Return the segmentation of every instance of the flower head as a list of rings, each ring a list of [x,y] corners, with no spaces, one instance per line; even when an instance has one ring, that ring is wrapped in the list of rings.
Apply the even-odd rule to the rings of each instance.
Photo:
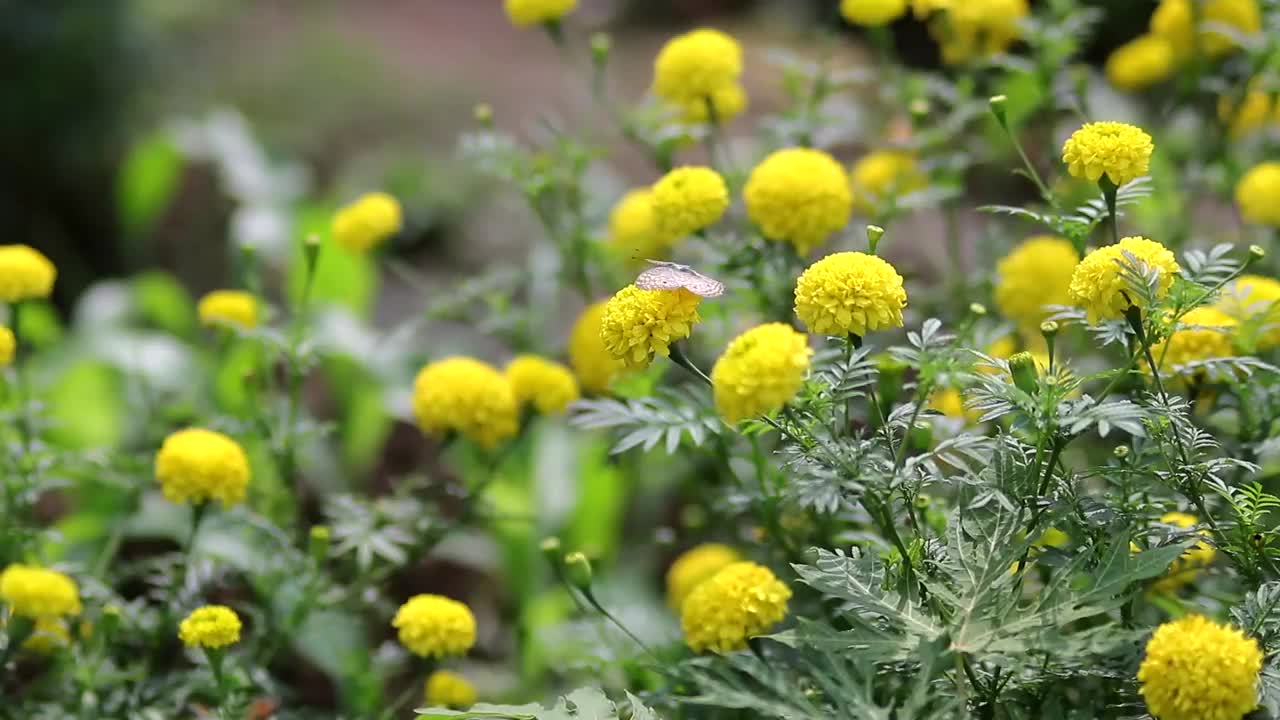
[[[0,325],[0,368],[10,365],[13,361],[16,351],[17,342],[14,334],[11,329],[4,325]]]
[[[742,84],[735,82],[716,87],[709,96],[693,100],[686,100],[675,105],[681,112],[681,118],[688,123],[706,123],[713,120],[712,111],[714,111],[714,120],[718,123],[724,123],[742,113],[748,105],[748,96]]]
[[[946,417],[972,422],[976,422],[981,414],[968,409],[965,405],[962,393],[957,389],[948,387],[935,390],[929,397],[928,407],[940,413]]]
[[[1237,321],[1222,310],[1207,305],[1190,310],[1180,319],[1178,328],[1167,339],[1152,346],[1152,355],[1163,372],[1189,363],[1215,358],[1232,357],[1235,353],[1232,340]]]
[[[1137,91],[1149,87],[1169,78],[1175,68],[1175,61],[1173,47],[1165,37],[1147,33],[1115,49],[1106,61],[1105,72],[1109,81],[1120,90]]]
[[[1147,173],[1151,154],[1154,148],[1150,135],[1136,126],[1118,122],[1104,121],[1087,123],[1073,133],[1063,146],[1062,158],[1072,176],[1086,178],[1092,182],[1097,182],[1105,175],[1113,185],[1119,187]]]
[[[954,0],[914,0],[914,9],[917,17],[929,17],[929,32],[940,45],[943,62],[947,64],[960,64],[1003,52],[1021,36],[1020,22],[1031,12],[1027,0],[968,0],[961,2]]]
[[[460,674],[446,670],[437,670],[428,677],[424,687],[425,701],[432,706],[463,710],[470,708],[477,701],[477,692],[475,688],[465,677]]]
[[[234,290],[216,290],[207,294],[199,301],[197,309],[201,322],[206,325],[232,325],[247,329],[257,326],[259,318],[259,303],[253,294],[247,292]]]
[[[840,11],[845,20],[852,24],[870,27],[874,27],[886,25],[898,19],[906,13],[908,5],[908,0],[841,0]]]
[[[242,625],[240,618],[231,608],[221,605],[202,606],[190,613],[179,625],[179,638],[186,646],[213,649],[222,648],[239,642]]]
[[[674,169],[652,186],[652,207],[659,236],[663,242],[670,243],[713,224],[719,220],[729,206],[729,192],[724,180],[713,168],[688,166]]]
[[[402,224],[402,212],[400,204],[392,195],[382,192],[373,192],[364,195],[336,212],[331,222],[331,231],[336,242],[352,252],[365,253],[400,231]]]
[[[1074,270],[1069,290],[1070,301],[1086,310],[1089,322],[1095,323],[1100,319],[1119,319],[1131,305],[1140,302],[1140,298],[1132,291],[1121,273],[1123,266],[1128,263],[1126,253],[1159,274],[1157,293],[1161,298],[1166,294],[1175,274],[1181,271],[1174,255],[1160,243],[1141,237],[1126,237],[1118,243],[1095,250],[1087,255]]]
[[[647,367],[655,355],[669,356],[669,343],[688,337],[694,324],[700,321],[698,310],[700,297],[682,288],[677,290],[644,290],[629,284],[607,301],[601,319],[601,338],[605,347],[614,359],[629,368]]]
[[[577,380],[567,367],[539,356],[526,354],[515,357],[506,367],[505,374],[510,384],[517,403],[521,405],[531,403],[539,413],[548,415],[563,414],[568,405],[580,398]]]
[[[51,294],[56,275],[56,268],[41,252],[24,244],[16,245],[0,245],[0,301],[12,303],[24,300],[46,298]]]
[[[766,238],[793,243],[802,255],[824,242],[828,236],[844,227],[848,223],[852,205],[852,196],[845,171],[828,153],[806,148],[791,148],[773,152],[752,171],[744,189],[744,195],[748,217],[759,227]]]
[[[653,90],[657,96],[673,104],[683,106],[704,101],[723,87],[736,84],[742,72],[743,56],[741,46],[730,36],[714,29],[699,29],[678,36],[667,42],[655,59]]]
[[[1026,240],[997,262],[998,279],[994,291],[995,302],[1001,313],[1028,331],[1034,331],[1049,314],[1045,307],[1051,305],[1065,305],[1070,303],[1069,290],[1073,272],[1080,259],[1072,243],[1064,238],[1041,235]]]
[[[1145,657],[1137,673],[1141,693],[1151,714],[1159,720],[1239,720],[1256,707],[1258,678],[1264,656],[1256,641],[1237,628],[1216,623],[1200,615],[1187,615],[1158,627],[1146,645]]]
[[[413,409],[420,429],[427,434],[458,433],[490,450],[515,434],[518,428],[518,407],[511,385],[503,374],[487,364],[469,357],[451,357],[428,364],[422,368],[415,379],[413,391]]]
[[[474,645],[476,634],[476,621],[470,609],[462,603],[443,596],[428,594],[420,594],[411,598],[400,607],[391,624],[397,629],[400,642],[408,649],[419,656],[439,658],[464,654]]]
[[[1280,344],[1280,283],[1274,279],[1258,275],[1246,274],[1238,277],[1224,289],[1221,297],[1215,307],[1222,311],[1239,324],[1256,323],[1262,332],[1257,341],[1257,349],[1267,349]]]
[[[1236,40],[1229,35],[1217,31],[1211,27],[1215,25],[1232,28],[1239,35],[1250,35],[1258,33],[1261,28],[1261,12],[1255,0],[1194,0],[1203,6],[1199,9],[1201,27],[1198,32],[1200,49],[1210,57],[1217,57],[1227,54],[1236,48]],[[1151,32],[1164,38],[1169,42],[1178,61],[1189,59],[1196,51],[1196,12],[1192,6],[1192,0],[1162,0],[1150,19]]]
[[[1160,593],[1171,594],[1176,592],[1179,588],[1192,582],[1198,575],[1200,570],[1211,564],[1216,554],[1215,548],[1202,540],[1188,549],[1172,563],[1166,574],[1152,585],[1152,589]],[[1186,529],[1193,528],[1200,523],[1194,515],[1175,511],[1161,515],[1160,522]],[[1206,530],[1200,530],[1198,534],[1207,537],[1211,534]]]
[[[1273,122],[1272,112],[1273,103],[1269,93],[1256,82],[1251,84],[1243,98],[1237,98],[1234,93],[1224,93],[1219,97],[1218,108],[1218,119],[1228,127],[1231,137],[1240,138]],[[1276,105],[1277,113],[1274,122],[1280,122],[1280,105]]]
[[[198,504],[217,499],[226,508],[243,501],[250,478],[250,466],[245,452],[235,440],[220,433],[203,429],[192,428],[174,432],[165,439],[155,458],[155,474],[165,498],[172,502]]]
[[[67,623],[58,616],[45,616],[36,617],[34,624],[33,632],[22,644],[22,648],[42,655],[50,655],[57,651],[70,645],[71,638]]]
[[[1235,198],[1241,215],[1247,222],[1280,228],[1280,162],[1265,162],[1255,166],[1245,173],[1235,188]]]
[[[652,191],[646,188],[630,191],[614,205],[609,218],[608,243],[617,256],[630,259],[632,263],[641,263],[646,259],[661,259],[666,256],[669,245],[658,233],[652,203]]]
[[[666,573],[667,598],[669,606],[676,611],[680,610],[685,599],[702,582],[712,577],[725,567],[741,560],[740,554],[731,547],[718,543],[705,543],[688,550],[677,557]]]
[[[744,419],[773,412],[792,399],[801,386],[809,369],[812,352],[805,335],[782,323],[766,323],[744,332],[732,341],[713,367],[711,377],[716,407],[727,423],[734,424]]]
[[[914,155],[908,152],[893,150],[874,151],[863,157],[852,167],[850,181],[854,207],[863,213],[872,214],[892,203],[897,197],[925,188],[929,182],[927,176],[919,169]]]
[[[577,0],[505,0],[504,7],[509,20],[515,26],[522,27],[559,20],[565,15],[574,10],[577,4]]]
[[[830,255],[814,263],[797,280],[795,291],[795,311],[810,332],[836,336],[852,334],[860,336],[881,328],[903,326],[902,312],[908,302],[903,280],[892,265],[877,256],[856,252],[842,252]]]
[[[60,572],[38,566],[16,563],[8,566],[0,574],[0,600],[8,605],[13,615],[35,620],[42,617],[78,616],[82,608],[77,584],[72,578]]]
[[[576,321],[571,331],[568,352],[570,363],[582,388],[588,392],[599,393],[607,391],[615,375],[623,369],[623,364],[614,358],[605,345],[602,335],[602,320],[607,302],[599,302],[586,307]]]
[[[739,562],[727,566],[695,587],[681,605],[681,622],[687,646],[696,652],[710,650],[723,653],[744,648],[748,639],[764,633],[785,617],[792,591],[767,568],[751,562]]]

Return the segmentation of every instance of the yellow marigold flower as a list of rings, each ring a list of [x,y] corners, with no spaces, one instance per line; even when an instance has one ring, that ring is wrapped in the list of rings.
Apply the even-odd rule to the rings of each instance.
[[[622,363],[615,359],[606,347],[602,335],[602,320],[607,302],[599,302],[586,307],[576,321],[571,331],[568,352],[570,363],[583,389],[593,393],[602,393],[607,391],[615,375],[623,369]]]
[[[739,562],[727,566],[694,588],[682,604],[681,621],[686,643],[694,652],[713,651],[723,653],[743,649],[748,639],[764,633],[786,616],[791,590],[767,568],[752,562]]]
[[[1167,39],[1159,35],[1145,34],[1121,46],[1112,52],[1106,61],[1105,72],[1108,79],[1113,85],[1122,90],[1135,91],[1141,90],[1168,79],[1175,68],[1174,50]]]
[[[1247,636],[1238,628],[1216,623],[1200,615],[1188,615],[1158,627],[1147,644],[1144,657],[1137,674],[1141,693],[1151,714],[1159,720],[1239,720],[1256,707],[1258,678],[1262,665],[1263,655],[1256,640]]]
[[[391,624],[397,629],[400,642],[408,649],[419,656],[438,658],[464,654],[474,645],[476,634],[476,621],[470,609],[464,604],[443,596],[428,594],[420,594],[409,599],[398,610]]]
[[[699,29],[678,36],[667,42],[655,59],[653,89],[656,95],[669,103],[684,106],[697,102],[703,102],[724,87],[736,84],[742,72],[743,56],[741,47],[735,39],[725,33],[711,29]]]
[[[461,674],[445,670],[437,670],[428,677],[424,687],[424,693],[427,704],[432,706],[449,708],[457,710],[465,710],[471,707],[477,701],[477,692],[474,686]]]
[[[813,264],[803,272],[797,281],[795,292],[795,312],[810,332],[835,336],[853,335],[863,336],[868,332],[888,327],[903,326],[902,312],[908,302],[902,279],[891,264],[876,256],[857,252],[842,252],[829,255]]]
[[[900,196],[922,189],[928,185],[928,177],[919,169],[914,155],[906,151],[884,150],[873,152],[863,157],[852,167],[850,180],[854,207],[863,213],[872,214]]]
[[[1049,305],[1065,305],[1070,303],[1069,291],[1073,272],[1080,259],[1072,243],[1061,237],[1039,235],[1026,240],[997,262],[998,279],[994,291],[995,302],[1001,313],[1029,332],[1037,331],[1039,325],[1049,314],[1045,307]]]
[[[769,155],[752,171],[744,189],[747,214],[769,240],[792,242],[803,256],[848,223],[852,207],[852,196],[847,175],[839,163],[825,152],[804,148],[791,148],[777,151]]]
[[[928,407],[947,417],[975,422],[979,416],[965,406],[963,396],[956,388],[941,388],[933,392],[929,397]]]
[[[1235,197],[1241,215],[1247,222],[1275,227],[1280,227],[1280,162],[1266,162],[1255,166],[1245,173],[1236,186]]]
[[[704,581],[712,577],[725,567],[741,560],[740,554],[734,548],[718,543],[704,543],[686,551],[676,558],[668,570],[666,576],[667,597],[669,606],[676,611],[680,610],[684,601],[693,590]]]
[[[66,622],[55,616],[41,616],[35,619],[33,631],[22,644],[22,648],[41,655],[50,655],[57,651],[70,645],[71,637]]]
[[[728,208],[730,201],[727,185],[719,173],[708,167],[687,166],[674,169],[668,173],[652,187],[652,204],[655,221],[661,241],[669,243],[716,223]]]
[[[38,566],[16,563],[7,566],[0,576],[0,600],[8,605],[13,615],[35,620],[42,617],[78,616],[82,608],[77,584],[72,578],[60,572]]]
[[[245,452],[235,440],[220,433],[203,429],[192,428],[175,432],[167,437],[155,457],[155,474],[165,498],[172,502],[198,504],[217,499],[226,508],[243,501],[250,478],[250,467]]]
[[[535,355],[519,355],[506,366],[505,373],[518,404],[532,403],[539,413],[547,415],[563,414],[569,404],[580,398],[577,380],[568,368],[560,364]]]
[[[1152,355],[1163,372],[1192,362],[1235,355],[1232,341],[1237,321],[1222,310],[1204,305],[1188,312],[1179,320],[1179,326],[1167,340],[1155,344],[1152,348]]]
[[[504,7],[510,21],[514,26],[523,27],[560,20],[564,16],[574,10],[577,4],[577,0],[505,0]]]
[[[384,192],[373,192],[364,195],[336,212],[331,222],[331,232],[336,242],[352,252],[365,253],[400,231],[403,222],[401,206],[396,198]]]
[[[792,399],[801,386],[809,369],[812,350],[805,335],[782,323],[766,323],[744,332],[732,341],[714,365],[711,376],[716,407],[727,423],[734,424],[744,419],[773,412]]]
[[[646,188],[630,191],[614,205],[610,215],[608,241],[615,254],[628,260],[633,264],[640,263],[647,259],[664,259],[668,251],[668,245],[658,233],[652,203],[652,191]]]
[[[841,0],[840,11],[845,20],[853,24],[869,27],[883,26],[895,21],[906,13],[908,5],[908,0]]]
[[[1211,29],[1212,24],[1230,27],[1243,36],[1259,33],[1261,26],[1261,14],[1256,0],[1206,0],[1200,9],[1200,22],[1199,41],[1203,52],[1212,58],[1227,54],[1236,48],[1236,42],[1232,37]],[[1151,32],[1168,39],[1177,58],[1182,61],[1194,55],[1196,39],[1194,33],[1195,15],[1190,0],[1162,0],[1149,21]]]
[[[1141,237],[1125,237],[1118,243],[1095,250],[1087,255],[1074,270],[1069,290],[1070,299],[1073,304],[1086,310],[1089,322],[1094,324],[1100,319],[1118,319],[1138,299],[1121,276],[1122,263],[1127,261],[1123,254],[1128,253],[1159,273],[1158,294],[1162,297],[1166,294],[1175,274],[1181,271],[1174,255],[1160,243]]]
[[[259,302],[250,292],[233,290],[216,290],[207,294],[199,301],[197,309],[201,322],[206,325],[230,324],[246,329],[255,327],[258,323]]]
[[[968,0],[964,2],[954,2],[950,0],[927,0],[915,3],[917,16],[943,11],[941,15],[932,17],[929,26],[930,34],[940,46],[943,62],[947,64],[959,64],[1004,52],[1021,35],[1020,22],[1031,12],[1027,0]]]
[[[742,113],[748,105],[748,96],[741,84],[735,82],[717,87],[709,96],[692,100],[686,100],[676,105],[681,111],[681,118],[688,123],[706,123],[712,120],[710,111],[714,109],[716,123],[724,123]]]
[[[1218,104],[1218,115],[1221,122],[1228,126],[1230,135],[1234,138],[1242,137],[1262,127],[1272,121],[1272,101],[1269,93],[1259,88],[1254,84],[1237,104],[1234,95],[1226,94],[1220,96]],[[1280,122],[1280,115],[1276,116],[1275,122]],[[1280,112],[1280,105],[1277,105],[1277,112]]]
[[[450,357],[424,366],[415,378],[412,405],[419,427],[426,434],[458,433],[490,450],[517,433],[518,426],[518,407],[511,385],[503,374],[487,364],[469,357]]]
[[[1274,279],[1258,275],[1246,274],[1237,278],[1224,289],[1221,297],[1215,307],[1224,312],[1239,324],[1255,318],[1260,318],[1265,329],[1258,341],[1258,349],[1266,349],[1280,344],[1280,304],[1280,283]]]
[[[644,290],[629,284],[606,302],[601,320],[601,338],[607,351],[626,368],[645,368],[656,355],[668,356],[670,343],[689,337],[693,325],[701,320],[698,311],[700,297],[682,288],[677,290]]]
[[[227,606],[219,605],[209,605],[198,608],[192,612],[180,623],[178,637],[186,646],[212,649],[219,649],[239,642],[242,624],[236,612]]]
[[[1064,144],[1062,158],[1072,176],[1086,178],[1092,182],[1097,182],[1105,175],[1115,186],[1119,187],[1147,173],[1154,146],[1151,138],[1146,132],[1135,126],[1120,122],[1104,121],[1087,123],[1072,134]]]
[[[1171,594],[1194,580],[1202,569],[1211,564],[1216,554],[1215,548],[1202,540],[1187,550],[1171,564],[1166,574],[1152,585],[1152,589],[1161,593]],[[1195,516],[1177,511],[1161,515],[1160,522],[1183,528],[1194,528],[1199,522]],[[1198,534],[1207,537],[1211,534],[1206,530],[1201,530]]]
[[[17,345],[16,338],[11,329],[4,325],[0,325],[0,367],[6,367],[12,363],[16,353],[16,349]]]
[[[40,251],[23,244],[15,245],[0,245],[0,301],[12,303],[24,300],[46,298],[51,294],[56,275],[56,268]]]

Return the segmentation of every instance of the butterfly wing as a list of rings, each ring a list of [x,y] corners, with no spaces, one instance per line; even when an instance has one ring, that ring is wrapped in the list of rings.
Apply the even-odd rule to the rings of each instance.
[[[642,271],[635,281],[635,285],[641,289],[648,290],[674,290],[684,287],[684,283],[679,271],[667,266],[655,266]]]

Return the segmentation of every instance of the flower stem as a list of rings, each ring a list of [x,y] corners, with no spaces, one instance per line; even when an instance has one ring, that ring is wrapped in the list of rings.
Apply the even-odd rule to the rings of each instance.
[[[678,342],[674,342],[669,346],[670,358],[673,362],[696,376],[709,386],[713,385],[712,380],[689,359]]]

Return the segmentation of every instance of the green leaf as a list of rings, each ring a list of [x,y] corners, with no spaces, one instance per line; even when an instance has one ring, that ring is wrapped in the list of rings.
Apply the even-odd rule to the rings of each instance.
[[[196,306],[189,292],[170,274],[159,271],[151,271],[140,274],[131,280],[131,286],[134,302],[144,321],[178,337],[188,337],[196,326]]]
[[[619,716],[616,706],[600,690],[592,688],[577,689],[560,698],[552,708],[546,709],[536,704],[516,705],[496,705],[481,703],[464,712],[434,708],[418,709],[414,711],[419,715],[428,718],[503,718],[511,720],[616,720]],[[651,710],[644,718],[655,718]],[[634,698],[628,694],[629,699],[634,703]]]
[[[172,142],[167,132],[161,131],[143,137],[130,148],[122,164],[117,180],[116,190],[117,212],[125,232],[134,235],[145,233],[151,229],[160,214],[170,203],[179,185],[185,159]]]

